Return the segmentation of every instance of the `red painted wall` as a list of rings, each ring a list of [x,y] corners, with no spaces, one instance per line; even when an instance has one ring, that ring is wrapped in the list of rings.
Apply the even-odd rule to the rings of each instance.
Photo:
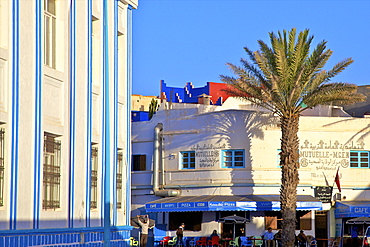
[[[211,97],[212,95],[211,99],[214,105],[216,103],[219,97],[222,97],[222,104],[229,96],[226,92],[222,91],[222,89],[226,89],[228,86],[227,84],[223,83],[207,82],[207,83],[209,87],[209,93]]]

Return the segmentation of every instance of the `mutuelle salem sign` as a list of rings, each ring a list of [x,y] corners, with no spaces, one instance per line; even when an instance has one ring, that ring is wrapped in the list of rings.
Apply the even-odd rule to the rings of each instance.
[[[318,186],[314,189],[315,197],[315,198],[319,199],[322,203],[329,203],[331,202],[332,194],[333,187],[329,186]]]
[[[304,140],[299,148],[300,162],[300,167],[310,167],[312,172],[311,176],[315,178],[324,178],[325,174],[330,178],[334,176],[336,171],[338,167],[348,168],[350,163],[350,152],[358,150],[364,150],[365,143],[363,141],[359,142],[354,142],[354,141],[342,143],[337,140],[332,140],[326,141],[320,140],[317,142],[313,142],[308,140]]]
[[[197,144],[191,147],[191,151],[195,151],[196,168],[208,168],[219,167],[220,161],[220,154],[221,150],[226,148],[226,144],[219,145],[217,144],[207,143],[205,144]]]

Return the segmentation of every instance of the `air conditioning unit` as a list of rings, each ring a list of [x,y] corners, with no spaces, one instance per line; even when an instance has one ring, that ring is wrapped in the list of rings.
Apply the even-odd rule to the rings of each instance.
[[[336,193],[334,196],[334,201],[341,201],[341,193]]]

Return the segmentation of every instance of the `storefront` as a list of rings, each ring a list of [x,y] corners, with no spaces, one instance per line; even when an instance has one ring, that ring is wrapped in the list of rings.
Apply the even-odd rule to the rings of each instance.
[[[269,225],[274,225],[273,229],[276,230],[280,228],[281,217],[280,208],[280,195],[249,195],[243,196],[229,195],[219,195],[209,196],[192,196],[170,197],[159,199],[145,204],[146,213],[160,213],[165,220],[167,235],[171,236],[180,222],[185,222],[188,231],[188,236],[207,236],[214,230],[218,231],[223,238],[231,230],[231,226],[218,223],[219,218],[231,215],[236,215],[247,218],[248,222],[244,225],[238,225],[236,234],[242,234],[248,236],[261,236]],[[309,195],[297,195],[297,203],[298,231],[299,229],[301,219],[301,224],[309,225],[308,231],[314,229],[311,211],[322,210],[322,202],[315,198]]]
[[[257,195],[235,196],[219,195],[217,196],[194,196],[172,197],[163,198],[146,204],[145,206],[148,213],[165,212],[197,211],[280,211],[280,195]],[[297,210],[322,210],[322,202],[309,195],[297,195]]]
[[[342,237],[341,246],[347,247],[352,246],[358,246],[354,243],[358,240],[359,244],[361,244],[365,230],[370,224],[370,201],[337,201],[335,205],[335,209],[336,229],[337,234],[336,235]]]

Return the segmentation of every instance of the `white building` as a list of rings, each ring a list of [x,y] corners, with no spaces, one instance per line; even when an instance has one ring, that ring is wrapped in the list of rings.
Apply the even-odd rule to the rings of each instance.
[[[130,152],[131,39],[131,11],[137,7],[138,0],[92,0],[80,1],[58,0],[38,0],[18,1],[0,0],[0,185],[0,246],[27,246],[53,244],[74,244],[84,246],[96,241],[96,246],[111,243],[115,246],[127,245],[131,229],[129,225],[130,211]]]
[[[269,226],[275,231],[280,228],[281,217],[279,199],[281,172],[279,165],[279,153],[281,133],[277,118],[268,112],[241,101],[230,98],[221,106],[215,106],[196,104],[162,104],[161,108],[149,122],[134,122],[132,128],[133,173],[132,178],[132,215],[150,213],[162,230],[161,235],[174,236],[176,228],[183,222],[186,226],[185,236],[189,237],[210,235],[215,228],[223,236],[232,229],[231,225],[217,223],[218,218],[235,214],[245,217],[251,221],[244,225],[237,225],[236,230],[245,230],[238,233],[248,236],[261,236]],[[370,202],[369,183],[370,170],[369,157],[370,143],[369,128],[370,120],[366,118],[354,118],[350,116],[339,107],[330,107],[321,106],[305,111],[300,119],[300,161],[297,210],[297,231],[303,229],[305,233],[322,239],[329,239],[341,235],[341,224],[350,218],[359,217],[351,212],[354,206],[370,212],[370,204],[365,205]],[[338,168],[342,192],[333,184]],[[350,228],[344,223],[344,236],[348,236]]]

